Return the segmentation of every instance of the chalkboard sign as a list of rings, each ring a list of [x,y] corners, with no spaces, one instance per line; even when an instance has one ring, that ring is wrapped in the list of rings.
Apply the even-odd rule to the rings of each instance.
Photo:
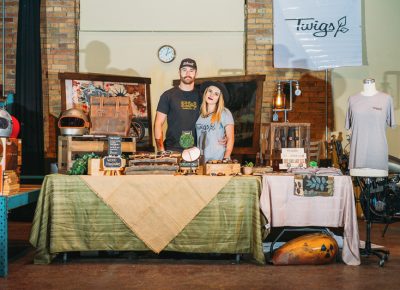
[[[123,167],[123,161],[121,157],[115,156],[117,157],[112,156],[108,156],[103,158],[103,166],[104,170],[115,170],[119,169]]]
[[[108,155],[111,156],[119,156],[122,154],[121,143],[121,137],[117,136],[109,136],[108,139]]]

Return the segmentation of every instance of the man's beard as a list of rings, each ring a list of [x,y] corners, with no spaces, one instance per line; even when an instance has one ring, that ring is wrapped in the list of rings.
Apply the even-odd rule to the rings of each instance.
[[[194,78],[190,77],[181,77],[181,81],[185,84],[188,85],[193,83],[194,82]]]

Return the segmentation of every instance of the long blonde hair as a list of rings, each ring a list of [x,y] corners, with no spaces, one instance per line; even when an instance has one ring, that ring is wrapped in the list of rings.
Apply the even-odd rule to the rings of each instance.
[[[217,109],[213,114],[211,118],[211,123],[220,122],[221,118],[221,115],[225,107],[224,104],[224,97],[222,92],[221,90],[220,95],[217,104]],[[208,87],[204,90],[202,103],[200,109],[200,113],[201,117],[206,118],[209,114],[207,110],[206,95],[209,87]]]

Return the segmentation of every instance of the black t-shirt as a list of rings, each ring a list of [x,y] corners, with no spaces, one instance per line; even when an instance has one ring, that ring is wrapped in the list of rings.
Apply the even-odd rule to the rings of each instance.
[[[184,149],[180,146],[179,141],[183,131],[191,131],[195,141],[196,139],[196,133],[195,124],[199,116],[199,112],[201,103],[199,93],[197,89],[190,91],[183,91],[178,86],[165,91],[161,96],[156,110],[167,115],[168,129],[167,127],[166,138],[164,144],[166,150],[182,151]]]

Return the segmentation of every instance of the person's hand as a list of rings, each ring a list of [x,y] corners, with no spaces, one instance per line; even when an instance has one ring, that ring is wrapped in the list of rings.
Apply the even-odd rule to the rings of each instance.
[[[226,136],[222,137],[224,138],[218,140],[218,142],[221,146],[222,145],[226,146],[227,142],[227,140],[228,140]]]
[[[155,139],[156,143],[156,148],[157,146],[158,151],[165,151],[164,145],[162,140],[160,139]]]

